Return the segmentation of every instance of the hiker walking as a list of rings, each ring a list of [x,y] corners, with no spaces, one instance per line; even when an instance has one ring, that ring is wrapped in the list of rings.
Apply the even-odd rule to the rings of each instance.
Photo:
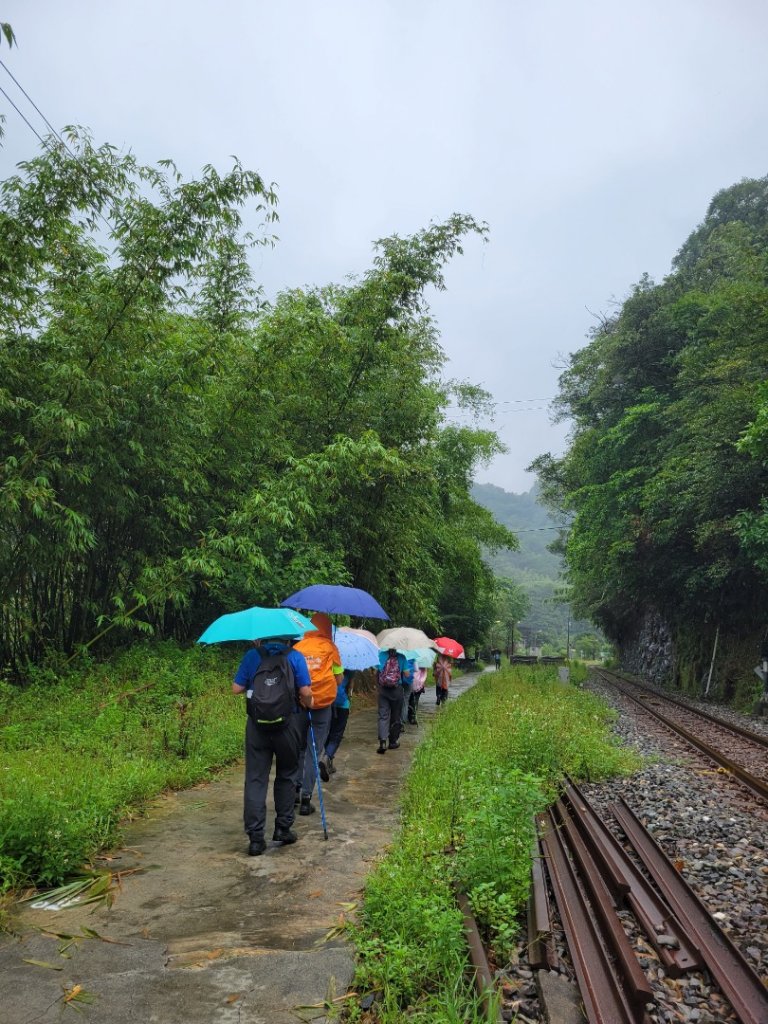
[[[331,724],[333,707],[337,692],[337,680],[343,673],[340,654],[332,639],[332,625],[330,617],[319,611],[312,616],[311,621],[317,630],[308,633],[296,644],[295,649],[305,656],[309,671],[313,699],[311,721],[317,751],[323,751]],[[299,716],[299,737],[300,743],[299,762],[295,780],[296,786],[296,797],[300,805],[299,814],[303,816],[314,813],[315,808],[311,801],[316,779],[314,755],[308,745],[308,739],[310,722],[309,712],[302,710]]]
[[[342,676],[338,678],[337,696],[332,707],[332,719],[325,745],[324,757],[320,760],[319,765],[320,774],[323,781],[329,781],[330,775],[335,773],[334,758],[343,738],[350,712],[351,705],[350,698],[352,691],[353,671],[345,669]]]
[[[290,829],[294,822],[294,782],[299,756],[299,736],[296,727],[299,707],[312,708],[311,682],[306,661],[302,655],[292,647],[292,639],[270,638],[258,642],[244,655],[235,675],[231,690],[236,694],[246,693],[248,713],[245,736],[244,825],[249,838],[248,855],[258,856],[265,852],[266,798],[273,757],[276,763],[274,786],[275,825],[273,840],[283,845],[294,844],[299,836]]]
[[[402,726],[401,718],[403,698],[403,680],[404,676],[410,684],[410,674],[405,656],[393,648],[380,654],[378,680],[378,736],[379,742],[377,753],[384,754],[389,749],[397,749],[399,745],[399,738]]]
[[[433,666],[433,675],[436,686],[436,703],[438,706],[446,702],[448,698],[448,693],[452,675],[452,660],[445,655],[439,654]]]
[[[418,726],[417,714],[419,701],[425,689],[427,674],[427,668],[416,665],[414,672],[414,679],[409,700],[408,709],[408,722],[414,726]]]

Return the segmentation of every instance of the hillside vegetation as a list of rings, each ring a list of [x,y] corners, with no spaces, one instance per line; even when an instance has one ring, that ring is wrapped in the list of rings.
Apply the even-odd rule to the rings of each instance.
[[[641,648],[653,647],[669,677],[698,686],[719,637],[714,682],[729,691],[739,685],[754,689],[752,670],[768,618],[768,209],[768,178],[743,181],[715,195],[701,225],[685,241],[667,278],[659,284],[643,277],[619,311],[603,320],[587,346],[574,354],[560,380],[558,408],[574,422],[571,445],[561,459],[546,454],[535,462],[547,498],[554,507],[574,517],[565,552],[576,611],[595,619],[631,662]]]
[[[474,484],[471,495],[481,505],[490,511],[498,522],[511,530],[517,536],[519,544],[517,550],[501,549],[488,555],[488,561],[497,576],[514,580],[527,600],[527,610],[520,620],[520,634],[530,643],[546,644],[565,650],[570,613],[570,635],[572,641],[583,634],[594,634],[595,628],[589,621],[576,619],[570,612],[570,605],[563,600],[564,582],[562,578],[563,564],[562,556],[549,550],[549,546],[558,539],[562,518],[557,522],[555,517],[539,499],[539,489],[536,485],[523,494],[512,493],[492,484]]]

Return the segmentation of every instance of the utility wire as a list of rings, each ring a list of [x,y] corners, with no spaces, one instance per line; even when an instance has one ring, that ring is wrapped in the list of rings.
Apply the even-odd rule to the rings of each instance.
[[[48,128],[62,143],[66,148],[66,143],[62,137],[52,125],[47,118],[10,70],[4,61],[0,60],[0,64],[25,97],[42,119]]]
[[[2,93],[13,108],[36,136],[41,143],[45,146],[46,144],[44,139],[16,104],[7,92],[0,85],[0,93]]]

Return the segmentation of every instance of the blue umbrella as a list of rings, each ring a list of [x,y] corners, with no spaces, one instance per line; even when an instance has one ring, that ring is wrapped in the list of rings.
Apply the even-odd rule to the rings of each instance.
[[[291,595],[280,603],[284,607],[309,609],[334,614],[343,614],[371,618],[389,619],[388,615],[374,598],[364,590],[347,586],[316,584],[305,588]]]
[[[379,667],[379,648],[364,637],[349,631],[342,627],[334,631],[334,641],[340,653],[343,668],[351,670],[361,670],[372,667]]]
[[[213,622],[196,642],[209,644],[233,640],[252,640],[276,637],[297,637],[316,628],[306,617],[295,611],[284,608],[264,608],[256,606],[242,611],[223,615]]]

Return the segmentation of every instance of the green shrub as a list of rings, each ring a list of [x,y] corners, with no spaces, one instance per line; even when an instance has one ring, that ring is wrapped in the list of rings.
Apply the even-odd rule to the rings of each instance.
[[[164,789],[188,786],[241,755],[244,713],[240,702],[232,698],[229,686],[240,651],[186,649],[167,643],[137,646],[109,663],[87,666],[59,679],[47,671],[37,671],[23,690],[5,684],[0,690],[0,891],[31,884],[55,886],[102,847],[117,840],[121,818]]]

